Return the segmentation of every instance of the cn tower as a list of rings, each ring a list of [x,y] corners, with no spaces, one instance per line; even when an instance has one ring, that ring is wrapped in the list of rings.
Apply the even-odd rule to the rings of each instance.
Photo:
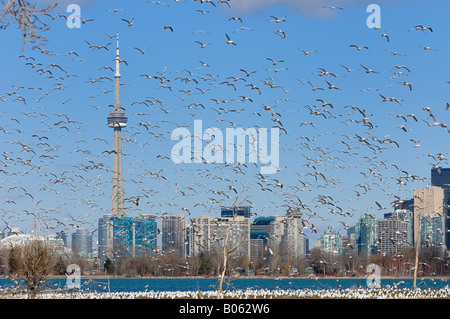
[[[122,127],[126,127],[127,117],[123,109],[120,104],[120,72],[119,43],[119,33],[117,29],[117,43],[115,63],[115,99],[114,110],[111,111],[107,119],[108,126],[114,129],[113,165],[112,196],[112,208],[111,215],[115,217],[121,217],[125,215],[124,208],[123,172],[122,167],[122,142],[121,131]]]

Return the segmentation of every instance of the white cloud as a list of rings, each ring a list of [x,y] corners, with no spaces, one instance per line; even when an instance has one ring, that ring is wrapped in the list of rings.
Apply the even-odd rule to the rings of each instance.
[[[330,0],[230,0],[230,3],[232,10],[244,14],[249,14],[267,7],[284,4],[290,6],[302,14],[318,17],[328,17],[332,16],[333,11],[322,6],[337,6],[344,7],[349,4],[356,3],[363,3],[367,4],[381,2],[386,2],[391,0],[334,0],[336,1]]]
[[[258,10],[275,5],[283,4],[287,4],[292,6],[296,9],[303,13],[317,15],[318,15],[321,11],[323,15],[322,0],[230,0],[230,4],[232,9],[241,13],[251,13]]]

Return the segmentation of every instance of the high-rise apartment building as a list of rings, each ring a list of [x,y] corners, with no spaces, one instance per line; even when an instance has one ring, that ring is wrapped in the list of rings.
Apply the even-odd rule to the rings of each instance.
[[[68,247],[68,235],[65,231],[61,231],[57,233],[56,232],[56,237],[57,239],[61,239],[63,242],[65,247]]]
[[[163,251],[167,252],[172,250],[177,252],[180,257],[186,257],[187,253],[186,241],[187,237],[186,228],[186,214],[172,214],[162,216],[162,230],[161,228],[162,238],[161,247]]]
[[[414,241],[418,238],[420,227],[419,222],[421,217],[426,216],[438,214],[444,216],[444,189],[440,187],[431,186],[431,187],[420,189],[415,189],[414,192]]]
[[[197,256],[204,252],[222,252],[224,246],[227,245],[228,249],[233,249],[233,256],[237,257],[239,256],[250,257],[250,219],[242,216],[238,216],[234,218],[220,218],[205,215],[203,216],[191,218],[190,232],[191,254],[193,256]]]
[[[320,240],[320,249],[325,252],[329,254],[337,255],[341,255],[343,252],[344,246],[344,242],[343,238],[339,233],[338,231],[333,229],[329,228],[321,235]]]
[[[412,248],[412,244],[410,238],[412,237],[410,223],[399,218],[393,217],[389,217],[391,218],[377,219],[377,252],[384,256],[391,256],[403,251],[407,250]]]
[[[100,268],[103,269],[105,262],[107,258],[112,259],[113,247],[112,226],[111,215],[103,215],[98,221],[98,241],[97,246],[98,252],[98,256],[100,263]]]
[[[276,216],[272,223],[271,234],[271,242],[273,247],[277,247],[289,258],[304,258],[309,250],[309,242],[304,232],[305,222],[300,211],[296,210],[291,210],[286,213],[286,216]]]
[[[393,212],[384,214],[384,219],[391,218],[396,219],[407,223],[408,227],[408,236],[407,241],[409,245],[413,246],[413,242],[414,242],[413,238],[414,224],[414,212],[407,209],[398,209]]]
[[[88,258],[92,258],[93,249],[92,242],[92,236],[91,232],[87,230],[82,228],[78,228],[72,235],[72,240],[71,244],[72,250],[73,252],[84,256]]]

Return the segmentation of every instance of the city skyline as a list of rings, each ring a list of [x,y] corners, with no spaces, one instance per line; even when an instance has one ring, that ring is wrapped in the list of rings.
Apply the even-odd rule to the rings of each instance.
[[[1,52],[2,61],[12,61],[1,66],[9,76],[1,85],[2,123],[1,139],[5,147],[2,151],[2,219],[5,227],[23,225],[30,231],[37,221],[44,221],[41,232],[84,227],[94,231],[99,217],[110,212],[112,159],[115,152],[104,124],[119,87],[125,94],[113,105],[116,112],[121,105],[129,117],[129,124],[123,131],[123,169],[125,214],[131,216],[182,213],[191,218],[218,211],[221,206],[251,206],[257,216],[283,215],[290,207],[301,209],[318,228],[307,235],[312,238],[327,229],[329,223],[342,231],[341,221],[351,223],[365,213],[382,214],[390,211],[393,200],[410,198],[411,190],[430,185],[429,170],[435,166],[447,167],[447,151],[440,141],[449,137],[445,126],[433,125],[445,121],[448,110],[444,93],[448,84],[444,74],[437,72],[449,62],[444,59],[448,46],[443,37],[447,28],[442,2],[430,4],[432,11],[421,10],[425,4],[416,4],[406,16],[397,4],[380,4],[383,30],[375,30],[366,26],[367,4],[349,3],[342,11],[332,12],[326,8],[315,8],[321,17],[288,10],[289,5],[277,5],[243,13],[219,3],[175,2],[166,5],[149,2],[128,4],[124,11],[111,12],[120,2],[80,4],[84,21],[79,28],[68,28],[65,19],[53,17],[58,13],[69,15],[62,6],[46,18],[55,25],[46,34],[50,40],[46,47],[48,54],[25,47],[22,53],[15,29],[0,30],[11,47]],[[170,152],[175,143],[170,134],[178,127],[193,128],[194,119],[202,119],[205,127],[217,127],[224,131],[230,127],[280,127],[280,172],[264,176],[253,163],[227,165],[199,163],[177,165],[170,160]],[[120,64],[110,45],[118,26],[121,33],[123,83],[111,77]],[[419,24],[434,26],[432,31],[413,28]],[[336,29],[336,38],[328,35],[330,28]],[[313,36],[306,28],[315,29]]]
[[[86,235],[92,241],[94,233],[80,227],[72,235],[71,246],[74,252],[95,253],[104,263],[104,257],[113,258],[111,253],[105,252],[116,250],[117,241],[123,241],[118,233],[126,234],[128,249],[121,248],[125,255],[131,254],[134,258],[136,247],[150,242],[152,247],[144,248],[140,254],[156,255],[158,250],[164,253],[175,250],[180,257],[198,256],[202,253],[218,250],[226,236],[226,229],[231,222],[230,238],[234,238],[228,245],[239,247],[243,237],[248,247],[239,253],[252,259],[255,254],[253,239],[265,239],[261,247],[267,249],[267,239],[272,244],[268,246],[274,248],[282,244],[291,249],[298,244],[297,236],[301,236],[299,240],[301,253],[297,257],[305,258],[310,249],[319,248],[325,252],[340,255],[348,251],[347,245],[353,251],[366,257],[377,253],[393,255],[413,248],[419,230],[422,241],[420,246],[429,248],[435,246],[445,250],[449,239],[446,214],[444,193],[449,187],[444,183],[445,189],[435,185],[423,189],[414,189],[412,201],[416,203],[412,208],[403,206],[400,202],[394,204],[391,212],[385,213],[382,218],[376,218],[370,214],[365,214],[352,225],[343,224],[347,235],[343,235],[329,225],[322,233],[317,233],[316,226],[303,216],[302,211],[289,209],[281,216],[259,216],[251,212],[251,206],[231,207],[221,207],[219,216],[204,215],[191,219],[188,224],[185,214],[163,214],[159,228],[156,222],[158,217],[154,215],[141,215],[137,218],[109,215],[104,215],[98,222],[98,237],[97,248],[89,244],[89,250],[76,248],[86,245]],[[154,223],[151,229],[143,228],[144,232],[135,229],[134,224],[148,219]],[[303,230],[312,228],[319,238],[313,246],[309,246],[309,238]],[[328,235],[340,237],[339,244],[334,243],[335,239],[329,244],[323,242]],[[435,184],[439,184],[442,180],[435,177],[432,169]],[[14,229],[13,236],[21,233],[19,229]],[[4,229],[3,237],[12,236]],[[81,238],[81,243],[74,243],[74,238]],[[139,240],[135,247],[135,233]],[[68,247],[67,239],[63,238],[66,247]],[[63,234],[58,233],[55,237],[60,238]],[[351,239],[350,233],[357,237]],[[419,222],[423,227],[418,228]],[[446,167],[441,171],[448,171]],[[259,230],[264,230],[262,234]]]

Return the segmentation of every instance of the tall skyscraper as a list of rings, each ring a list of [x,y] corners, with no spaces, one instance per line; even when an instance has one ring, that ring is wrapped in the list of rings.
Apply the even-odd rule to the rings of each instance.
[[[186,232],[186,214],[173,214],[171,215],[166,215],[162,216],[162,227],[161,231],[162,235],[162,250],[166,252],[170,250],[174,250],[177,251],[180,257],[186,257],[187,249],[186,241],[187,237]]]
[[[98,223],[98,242],[97,246],[98,250],[98,257],[100,261],[100,266],[102,270],[105,262],[107,258],[112,259],[113,246],[112,243],[112,222],[110,221],[111,215],[103,215],[103,217],[99,218]]]
[[[72,241],[71,245],[72,247],[72,251],[88,258],[92,258],[92,236],[91,232],[85,229],[81,228],[78,228],[72,235]]]
[[[377,225],[376,220],[373,216],[368,214],[364,214],[358,221],[355,226],[355,240],[356,250],[358,254],[363,256],[367,258],[373,253],[376,248],[377,237]]]
[[[442,256],[444,252],[446,247],[444,241],[444,236],[445,232],[444,228],[445,222],[445,216],[438,213],[422,216],[421,217],[421,248],[431,248],[438,256]]]
[[[450,230],[450,218],[448,218],[450,215],[450,168],[443,168],[439,167],[439,169],[434,169],[436,168],[431,169],[431,186],[441,187],[444,191],[444,213],[447,217],[445,221],[445,227]],[[446,247],[450,247],[450,233],[446,231],[445,241]]]
[[[117,42],[115,64],[115,100],[114,109],[107,118],[108,126],[114,129],[113,165],[112,205],[112,216],[125,216],[124,207],[123,173],[122,166],[122,142],[121,131],[122,127],[126,127],[127,117],[120,103],[120,76],[119,39],[119,33],[117,29]]]
[[[433,186],[440,187],[444,189],[445,193],[450,193],[450,168],[440,168],[438,169],[434,168],[432,169],[431,170],[431,186]]]
[[[414,240],[418,239],[421,224],[419,224],[422,217],[432,215],[439,214],[444,217],[444,189],[440,187],[436,187],[432,186],[427,188],[421,189],[415,189],[414,192]]]
[[[289,212],[286,217],[284,225],[286,226],[285,231],[286,237],[287,253],[290,258],[304,258],[308,250],[308,242],[304,230],[302,214],[299,212],[291,214]]]
[[[286,212],[286,216],[276,216],[274,220],[271,224],[271,241],[272,247],[279,247],[280,253],[284,254],[290,258],[304,258],[309,249],[309,242],[304,232],[304,225],[305,221],[302,217],[302,213],[297,209],[290,209]]]

